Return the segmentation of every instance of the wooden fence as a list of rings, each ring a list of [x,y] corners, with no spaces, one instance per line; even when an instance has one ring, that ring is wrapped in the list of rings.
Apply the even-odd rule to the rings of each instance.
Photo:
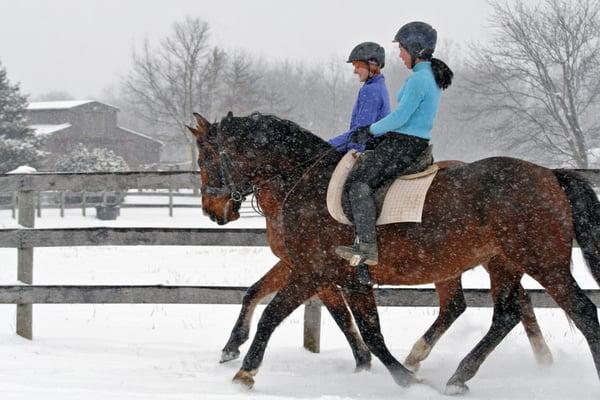
[[[179,192],[170,188],[164,191],[146,191],[142,192],[130,190],[126,193],[117,193],[104,191],[99,193],[95,192],[48,191],[44,192],[36,192],[35,200],[36,214],[38,218],[42,217],[42,210],[53,209],[58,209],[60,217],[64,217],[66,209],[80,209],[82,215],[86,216],[87,208],[113,206],[117,206],[122,209],[131,208],[165,208],[171,218],[174,214],[174,209],[194,208],[201,209],[200,194]],[[16,191],[11,193],[0,193],[0,210],[11,209],[12,218],[16,219],[18,204]],[[240,212],[243,216],[260,216],[252,210],[249,204],[243,203]],[[157,198],[163,201],[152,203],[145,203],[140,201],[141,198]],[[196,200],[192,203],[179,203],[180,199],[189,199]]]
[[[267,246],[264,229],[156,228],[102,228],[34,229],[35,217],[35,192],[48,190],[91,191],[124,191],[130,188],[153,189],[176,188],[190,188],[198,177],[195,172],[130,172],[124,173],[0,175],[0,187],[2,191],[16,191],[18,195],[18,222],[24,228],[0,230],[0,247],[17,248],[18,280],[26,285],[0,285],[0,304],[17,304],[17,334],[32,340],[33,304],[141,303],[190,304],[241,304],[246,287],[144,285],[140,286],[89,286],[33,285],[33,247],[97,246],[130,246],[141,245],[164,246],[182,245],[197,246]],[[433,289],[376,289],[378,306],[438,306],[438,299]],[[321,302],[311,299],[305,306],[304,346],[317,353],[320,345]],[[492,304],[488,289],[466,289],[465,294],[469,306],[489,308]],[[528,290],[535,307],[556,307],[554,301],[542,290]],[[596,290],[585,291],[596,304],[600,304],[600,291]],[[597,185],[600,175],[597,170],[586,171]]]

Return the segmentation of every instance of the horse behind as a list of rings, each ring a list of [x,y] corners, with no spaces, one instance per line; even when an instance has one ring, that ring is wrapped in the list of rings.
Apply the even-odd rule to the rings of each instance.
[[[588,343],[596,369],[600,378],[600,329],[596,307],[582,291],[570,273],[571,244],[574,238],[578,240],[593,276],[600,284],[600,204],[588,182],[573,173],[551,170],[519,159],[496,157],[449,168],[438,173],[429,190],[424,207],[422,223],[389,224],[378,227],[379,264],[369,268],[372,277],[378,284],[409,285],[442,282],[453,279],[474,266],[484,265],[489,273],[494,304],[492,323],[486,335],[462,361],[445,386],[448,394],[468,391],[466,382],[473,377],[485,359],[520,320],[519,291],[521,277],[526,273],[539,282],[573,321]],[[234,117],[230,114],[218,124],[212,124],[197,115],[198,126],[192,130],[198,142],[203,211],[217,223],[224,224],[239,217],[239,204],[244,195],[255,193],[266,216],[269,244],[275,255],[292,268],[288,280],[266,308],[259,322],[255,337],[234,380],[248,387],[252,386],[272,332],[292,311],[322,288],[332,285],[350,287],[356,279],[356,271],[332,252],[336,245],[353,241],[353,229],[332,220],[324,206],[328,181],[340,157],[326,142],[290,121],[256,113],[246,117]],[[392,356],[382,338],[374,294],[348,291],[345,297],[368,348],[386,367],[399,385],[406,386],[415,379],[412,373]]]

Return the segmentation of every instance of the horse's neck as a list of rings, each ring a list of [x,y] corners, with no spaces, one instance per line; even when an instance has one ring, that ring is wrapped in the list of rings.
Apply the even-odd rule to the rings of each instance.
[[[292,168],[283,174],[281,178],[272,180],[260,189],[257,199],[260,207],[268,218],[279,218],[284,206],[294,202],[300,192],[305,196],[309,192],[314,192],[316,198],[324,197],[318,194],[326,193],[326,189],[336,164],[331,158],[326,156],[322,159],[318,159],[313,163]]]
[[[277,218],[281,210],[281,207],[285,198],[285,188],[280,184],[280,180],[278,179],[270,182],[261,188],[256,197],[257,197],[258,204],[267,219],[273,218]]]

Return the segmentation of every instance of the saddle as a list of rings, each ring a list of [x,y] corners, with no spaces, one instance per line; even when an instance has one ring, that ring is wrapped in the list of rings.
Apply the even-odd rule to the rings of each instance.
[[[426,193],[439,167],[433,163],[432,145],[429,145],[418,157],[413,164],[398,176],[387,181],[377,188],[374,195],[378,218],[377,225],[399,222],[421,222],[422,210]],[[345,186],[347,178],[354,167],[361,162],[361,157],[356,157],[356,151],[350,151],[340,161],[333,174],[328,187],[327,200],[328,209],[333,218],[342,223],[352,224],[352,213]]]

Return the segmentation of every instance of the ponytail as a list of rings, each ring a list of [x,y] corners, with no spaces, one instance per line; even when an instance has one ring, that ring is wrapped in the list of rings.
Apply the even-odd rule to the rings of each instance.
[[[431,65],[434,77],[437,84],[439,88],[443,90],[447,89],[451,85],[454,74],[451,69],[442,61],[436,58],[431,58]]]

